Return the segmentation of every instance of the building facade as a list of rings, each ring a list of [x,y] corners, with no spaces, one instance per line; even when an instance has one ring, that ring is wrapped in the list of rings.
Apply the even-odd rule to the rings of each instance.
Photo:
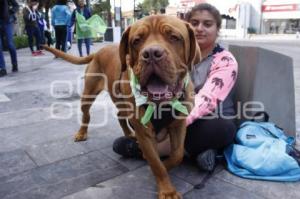
[[[300,0],[228,0],[224,1],[218,0],[181,0],[177,7],[177,11],[178,15],[183,15],[194,5],[205,2],[210,3],[219,9],[223,17],[221,35],[240,37],[246,37],[248,33],[267,34],[299,34],[300,28]]]
[[[294,34],[300,31],[300,1],[298,0],[264,0],[262,4],[261,11],[262,9],[262,33],[265,34]]]

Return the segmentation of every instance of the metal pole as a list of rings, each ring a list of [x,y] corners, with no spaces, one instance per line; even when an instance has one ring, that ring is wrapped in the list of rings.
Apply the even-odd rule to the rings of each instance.
[[[116,11],[115,0],[114,1],[114,28],[116,25]]]
[[[132,8],[134,8],[133,11],[133,21],[135,21],[135,0],[134,0],[134,4],[133,2],[134,7]]]
[[[112,27],[112,21],[111,8],[111,4],[110,0],[108,0],[109,7],[108,12],[108,27]]]
[[[119,13],[120,11],[119,16],[120,14],[119,18],[120,16],[119,21],[119,26],[122,30],[122,2],[123,1],[119,0]]]

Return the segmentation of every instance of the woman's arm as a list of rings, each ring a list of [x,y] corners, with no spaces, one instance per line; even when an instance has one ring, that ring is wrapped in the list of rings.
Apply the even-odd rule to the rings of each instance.
[[[71,28],[74,24],[76,20],[76,8],[72,13],[70,22],[70,26]]]
[[[192,123],[197,119],[207,115],[215,110],[219,103],[225,100],[228,95],[232,89],[235,83],[237,75],[238,65],[235,59],[232,54],[227,51],[223,51],[216,54],[213,59],[211,68],[207,79],[204,85],[195,96],[195,106],[189,115],[186,120],[188,126]]]
[[[85,19],[89,19],[91,16],[91,10],[87,7],[86,6],[87,12],[87,18]]]
[[[31,20],[31,16],[29,10],[25,7],[23,10],[23,18],[26,26]]]
[[[54,28],[55,24],[55,11],[56,7],[54,6],[51,11],[51,24]]]

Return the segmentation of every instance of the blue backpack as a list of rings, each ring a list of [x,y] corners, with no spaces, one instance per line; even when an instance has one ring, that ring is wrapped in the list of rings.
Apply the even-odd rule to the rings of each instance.
[[[244,178],[274,181],[300,181],[300,169],[299,165],[300,161],[300,153],[294,146],[296,140],[292,137],[287,137],[281,128],[277,127],[274,123],[268,122],[268,115],[264,112],[266,121],[262,122],[252,121],[248,121],[241,124],[236,136],[236,143],[231,145],[225,149],[224,153],[229,171],[236,175]]]

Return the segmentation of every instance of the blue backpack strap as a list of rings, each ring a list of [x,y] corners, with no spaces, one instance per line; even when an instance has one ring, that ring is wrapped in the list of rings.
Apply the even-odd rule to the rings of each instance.
[[[267,122],[269,121],[269,114],[267,112],[263,111],[258,111],[260,112],[256,112],[251,120],[252,121],[257,121],[256,117],[257,118],[259,116],[264,116],[264,120],[262,121]]]

